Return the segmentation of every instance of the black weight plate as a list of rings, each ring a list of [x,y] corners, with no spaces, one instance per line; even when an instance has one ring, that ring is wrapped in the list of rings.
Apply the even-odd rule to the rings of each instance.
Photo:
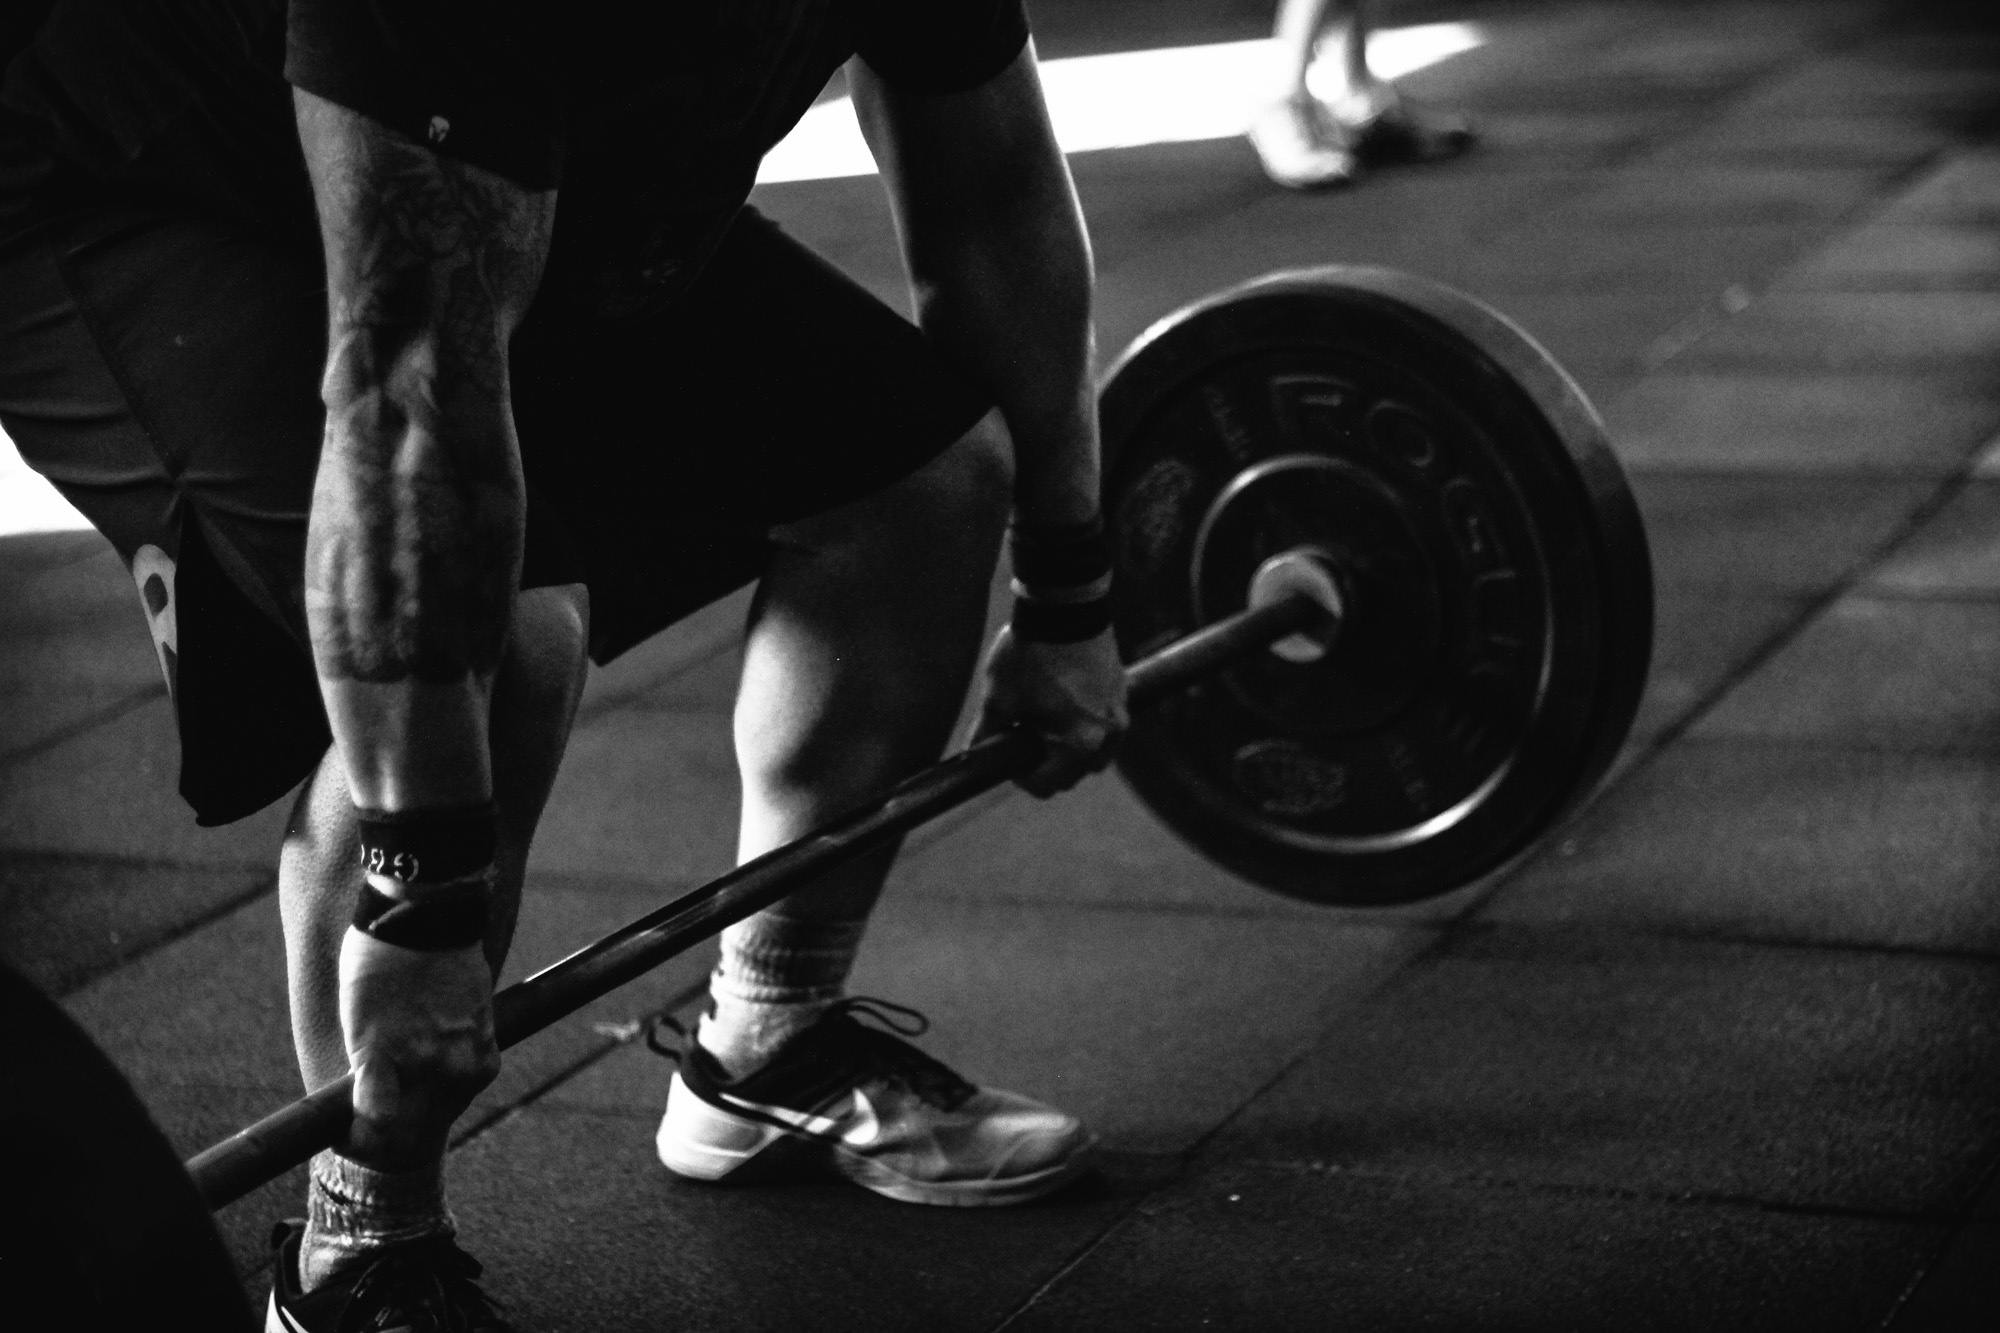
[[[1118,568],[1115,616],[1122,649],[1131,660],[1243,606],[1252,574],[1265,558],[1300,544],[1320,548],[1340,575],[1349,609],[1332,652],[1315,661],[1291,661],[1260,648],[1141,712],[1118,760],[1130,785],[1168,824],[1216,861],[1279,892],[1330,904],[1385,904],[1421,899],[1473,883],[1519,854],[1593,789],[1616,754],[1637,709],[1651,653],[1652,589],[1649,553],[1637,509],[1595,413],[1571,379],[1521,330],[1473,298],[1404,272],[1336,266],[1272,275],[1191,305],[1152,328],[1109,371],[1101,392],[1108,513]]]

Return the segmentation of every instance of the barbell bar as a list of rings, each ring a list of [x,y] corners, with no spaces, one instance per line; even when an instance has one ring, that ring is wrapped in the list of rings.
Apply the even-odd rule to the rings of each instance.
[[[794,841],[745,863],[496,994],[494,1002],[495,1040],[505,1050],[812,881],[1038,765],[1045,745],[1033,732],[1018,726],[990,734],[908,778],[880,797]],[[232,1202],[338,1140],[351,1119],[351,1073],[276,1111],[191,1158],[186,1166],[211,1211]],[[1128,666],[1125,673],[1130,705],[1139,707],[1259,646],[1318,629],[1335,609],[1289,586]],[[1303,550],[1284,558],[1304,562],[1317,559]]]

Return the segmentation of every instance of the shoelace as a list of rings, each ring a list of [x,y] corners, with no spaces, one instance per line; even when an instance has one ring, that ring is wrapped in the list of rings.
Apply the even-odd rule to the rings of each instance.
[[[476,1284],[483,1270],[481,1264],[447,1238],[396,1245],[368,1264],[351,1290],[340,1321],[341,1333],[365,1333],[389,1327],[413,1327],[413,1333],[469,1333],[483,1329],[498,1332],[506,1328],[497,1303]],[[414,1310],[430,1315],[422,1325],[387,1324],[386,1319],[404,1320]]]
[[[955,1110],[977,1091],[976,1087],[947,1066],[912,1045],[908,1039],[922,1036],[930,1027],[929,1019],[916,1009],[871,997],[854,997],[837,1002],[820,1022],[836,1024],[829,1034],[837,1033],[851,1060],[862,1072],[901,1086],[925,1102],[945,1110]],[[870,1018],[881,1027],[864,1026],[860,1018]]]
[[[906,1040],[922,1036],[931,1027],[928,1018],[915,1008],[872,997],[850,997],[831,1004],[815,1025],[816,1040],[833,1044],[841,1059],[854,1068],[859,1078],[876,1078],[903,1087],[925,1102],[945,1110],[955,1110],[977,1091],[977,1087]],[[665,1013],[655,1015],[645,1030],[648,1048],[677,1064],[682,1061],[688,1044],[694,1039],[686,1027]],[[669,1044],[661,1033],[671,1033],[676,1044]],[[872,1019],[879,1027],[862,1024],[861,1018]]]

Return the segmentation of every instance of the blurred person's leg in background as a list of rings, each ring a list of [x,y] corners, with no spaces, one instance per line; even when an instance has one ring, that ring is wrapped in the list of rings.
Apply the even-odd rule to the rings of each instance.
[[[1372,72],[1368,62],[1369,0],[1279,0],[1273,39],[1273,61],[1278,97],[1257,114],[1248,135],[1268,176],[1278,184],[1297,189],[1327,188],[1352,182],[1366,165],[1388,162],[1424,161],[1457,155],[1470,145],[1474,136],[1465,117],[1411,99]],[[1308,88],[1308,75],[1319,55],[1320,93]]]

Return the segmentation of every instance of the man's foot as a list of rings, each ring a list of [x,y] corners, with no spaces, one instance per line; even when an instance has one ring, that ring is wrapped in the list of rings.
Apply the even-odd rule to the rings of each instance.
[[[897,1035],[918,1036],[928,1024],[915,1011],[874,999],[842,1000],[760,1069],[733,1081],[695,1040],[681,1053],[656,1141],[660,1160],[677,1175],[707,1181],[723,1180],[759,1160],[802,1159],[894,1200],[935,1205],[991,1206],[1023,1202],[1048,1194],[1079,1176],[1094,1140],[1079,1120],[1018,1094],[976,1087]]]
[[[1351,183],[1361,168],[1351,142],[1324,104],[1309,96],[1287,98],[1265,108],[1251,123],[1247,135],[1268,177],[1279,185],[1298,190],[1324,189]]]
[[[304,1229],[303,1222],[281,1223],[273,1233],[274,1283],[265,1326],[267,1333],[346,1333],[350,1330],[392,1330],[410,1333],[510,1333],[495,1306],[476,1284],[482,1267],[446,1236],[384,1247],[375,1257],[345,1268],[308,1293],[299,1289],[299,1245]]]

